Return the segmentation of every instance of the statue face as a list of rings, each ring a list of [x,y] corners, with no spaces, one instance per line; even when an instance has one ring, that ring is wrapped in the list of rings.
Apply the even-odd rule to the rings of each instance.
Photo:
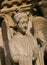
[[[19,28],[22,32],[26,32],[28,25],[28,20],[25,18],[21,18],[19,21],[18,26]]]

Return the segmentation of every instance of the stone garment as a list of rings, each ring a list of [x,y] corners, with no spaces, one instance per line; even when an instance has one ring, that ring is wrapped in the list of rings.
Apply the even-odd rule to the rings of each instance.
[[[31,35],[31,36],[26,35],[22,35],[21,33],[19,34],[17,34],[10,40],[9,45],[10,51],[12,58],[15,62],[18,61],[24,57],[28,58],[29,56],[31,60],[32,60],[33,55],[38,53],[38,47],[36,39]]]

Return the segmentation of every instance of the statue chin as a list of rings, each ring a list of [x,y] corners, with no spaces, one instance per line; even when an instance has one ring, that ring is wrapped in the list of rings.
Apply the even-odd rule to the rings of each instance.
[[[25,35],[26,33],[26,31],[22,31],[22,34]]]
[[[19,32],[24,35],[26,34],[26,30],[25,29],[21,30],[23,29],[19,29]]]

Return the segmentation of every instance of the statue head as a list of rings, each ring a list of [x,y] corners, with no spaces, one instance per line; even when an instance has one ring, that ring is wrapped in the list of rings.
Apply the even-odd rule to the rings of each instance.
[[[22,12],[23,13],[17,13],[14,17],[15,23],[17,23],[17,28],[20,32],[25,33],[27,29],[28,25],[28,18],[26,13]]]

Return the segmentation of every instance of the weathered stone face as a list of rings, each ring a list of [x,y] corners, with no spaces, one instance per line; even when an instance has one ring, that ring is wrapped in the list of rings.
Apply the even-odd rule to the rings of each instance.
[[[21,31],[26,32],[28,25],[28,20],[27,22],[26,18],[21,18],[19,21],[18,26]]]
[[[25,33],[27,29],[28,25],[28,17],[26,13],[22,12],[20,13],[16,13],[18,14],[14,15],[14,21],[16,25],[17,23],[17,31],[20,31],[21,33]]]

